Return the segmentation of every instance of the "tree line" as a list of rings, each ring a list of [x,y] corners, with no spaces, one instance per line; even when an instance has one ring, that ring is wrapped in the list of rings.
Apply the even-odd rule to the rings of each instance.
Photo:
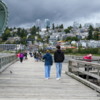
[[[24,44],[26,44],[26,40],[28,39],[33,40],[35,40],[35,36],[39,37],[38,38],[37,41],[43,42],[43,38],[38,34],[36,33],[39,33],[41,31],[39,27],[34,26],[30,28],[28,33],[28,30],[27,29],[21,28],[14,28],[16,27],[12,28],[7,27],[4,32],[1,36],[0,41],[0,43],[5,43],[5,42],[8,38],[9,37],[16,37],[16,36],[20,37],[20,39],[19,43]],[[100,40],[100,28],[92,28],[94,27],[90,25],[88,29],[88,37],[84,39],[87,40]],[[54,30],[58,30],[58,32],[63,31],[67,34],[71,32],[70,31],[74,28],[71,26],[70,26],[64,29],[64,25],[63,24],[59,25],[55,25],[53,22],[51,29]],[[76,41],[79,41],[79,38],[75,37],[68,37],[63,40],[65,41],[74,41],[72,40]],[[48,39],[47,40],[46,42],[48,42],[48,41],[50,37],[51,36],[48,36],[44,37]],[[46,31],[49,32],[47,31],[51,28],[49,27],[45,27],[47,28]],[[79,28],[82,28],[82,25],[80,24]],[[31,34],[28,36],[29,32]]]

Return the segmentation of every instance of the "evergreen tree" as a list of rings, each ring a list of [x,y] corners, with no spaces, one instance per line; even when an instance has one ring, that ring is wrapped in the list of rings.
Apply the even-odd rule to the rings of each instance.
[[[66,33],[70,33],[70,30],[68,28],[63,31]]]
[[[93,39],[95,40],[99,40],[99,34],[100,33],[96,32],[95,31]]]
[[[89,28],[89,30],[93,31],[94,29],[92,25],[90,25]]]
[[[82,25],[80,24],[79,28],[82,28]]]
[[[61,29],[63,29],[64,28],[62,23],[59,27]]]
[[[1,35],[3,41],[7,41],[5,40],[9,39],[7,38],[11,36],[10,31],[11,30],[7,27],[3,34],[2,33],[2,37]]]
[[[93,34],[92,34],[94,30],[94,29],[91,24],[89,27],[88,38],[88,40],[93,39]]]
[[[71,26],[64,30],[65,32],[66,33],[70,33],[70,30],[73,28]]]
[[[89,30],[88,36],[88,40],[91,40],[93,36],[92,35],[92,30]]]
[[[36,26],[34,26],[29,30],[31,31],[31,35],[36,35],[37,30]]]
[[[18,27],[17,32],[16,34],[20,37],[21,32],[21,28],[19,28]]]

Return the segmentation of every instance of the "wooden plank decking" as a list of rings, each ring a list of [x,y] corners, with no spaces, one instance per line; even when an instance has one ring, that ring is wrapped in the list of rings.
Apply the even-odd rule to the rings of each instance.
[[[12,65],[8,68],[2,73],[0,75],[0,100],[100,100],[100,97],[97,96],[100,94],[90,88],[86,86],[72,78],[66,75],[65,72],[67,69],[67,63],[64,63],[63,66],[62,79],[60,80],[56,80],[55,75],[56,77],[55,64],[53,64],[51,71],[51,79],[47,80],[44,79],[44,63],[42,62],[35,62],[33,58],[28,58],[30,59],[26,60],[22,63],[19,62],[19,61]],[[12,71],[12,73],[9,72]]]

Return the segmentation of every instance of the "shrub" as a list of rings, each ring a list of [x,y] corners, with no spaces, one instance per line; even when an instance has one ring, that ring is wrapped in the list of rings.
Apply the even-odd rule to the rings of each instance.
[[[75,53],[73,54],[78,53],[78,49],[72,49],[72,53]]]

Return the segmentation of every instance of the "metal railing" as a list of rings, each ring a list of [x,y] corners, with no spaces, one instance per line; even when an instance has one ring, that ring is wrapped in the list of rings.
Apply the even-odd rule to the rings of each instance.
[[[9,55],[0,57],[0,72],[2,72],[4,70],[10,65],[16,61],[17,61],[17,58],[15,54],[11,54],[13,55]]]

